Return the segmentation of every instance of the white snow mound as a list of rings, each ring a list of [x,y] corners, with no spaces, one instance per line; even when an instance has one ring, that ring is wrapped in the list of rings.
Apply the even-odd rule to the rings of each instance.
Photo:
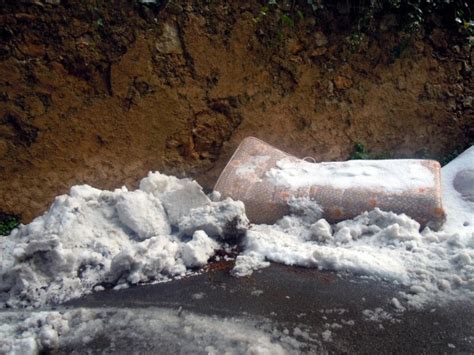
[[[407,291],[400,296],[411,306],[419,307],[431,301],[444,301],[463,298],[474,299],[474,147],[472,147],[442,169],[443,202],[447,213],[447,221],[439,232],[434,232],[427,228],[421,232],[419,223],[407,216],[379,210],[365,212],[353,219],[344,221],[332,226],[325,219],[318,219],[318,206],[310,200],[296,199],[289,202],[292,215],[283,217],[273,225],[253,225],[246,233],[244,252],[237,257],[234,273],[239,276],[249,275],[256,269],[267,266],[269,261],[322,269],[348,272],[386,280],[407,286]],[[410,187],[430,182],[422,180],[429,175],[424,171],[412,170],[409,177],[398,175],[396,164],[388,164],[380,170],[374,170],[370,161],[344,163],[336,178],[326,179],[326,175],[333,176],[332,165],[280,161],[278,167],[269,172],[269,177],[275,179],[275,183],[296,187],[305,186],[309,184],[329,185],[345,188],[356,181],[362,186],[375,183],[388,190],[394,179],[406,179],[405,184]]]
[[[165,280],[171,277],[185,274],[188,268],[202,267],[221,245],[210,237],[225,239],[226,230],[237,230],[247,223],[243,204],[229,199],[218,202],[211,202],[196,182],[186,179],[179,179],[158,173],[151,173],[140,182],[140,189],[130,192],[125,187],[111,191],[99,190],[86,185],[71,187],[70,194],[57,197],[48,211],[27,225],[22,225],[8,236],[0,238],[0,305],[13,307],[42,305],[63,302],[90,292],[94,286],[101,284],[113,285]],[[184,225],[190,236],[178,235],[178,227]],[[200,220],[186,218],[191,214],[199,214]],[[209,234],[200,229],[209,230]],[[223,212],[216,216],[217,211]]]
[[[142,180],[138,190],[128,191],[125,187],[112,191],[102,191],[86,185],[71,188],[70,194],[57,197],[48,212],[0,239],[0,305],[15,307],[34,306],[63,302],[90,292],[96,285],[111,286],[163,280],[187,273],[187,269],[203,267],[222,245],[244,235],[243,252],[237,257],[233,275],[245,276],[260,268],[268,266],[270,261],[293,265],[353,273],[404,285],[406,291],[396,299],[418,308],[429,302],[467,298],[474,299],[474,159],[474,146],[442,169],[443,200],[447,214],[447,222],[438,233],[427,228],[420,232],[420,225],[410,217],[376,209],[334,225],[321,218],[321,209],[315,202],[304,198],[289,200],[290,213],[272,225],[249,225],[242,202],[229,199],[221,200],[217,193],[208,198],[196,182],[152,172]],[[390,180],[384,180],[385,175],[397,176],[396,164],[385,165],[381,171],[374,170],[369,160],[357,168],[361,162],[347,162],[339,177],[331,182],[342,188],[355,179],[361,183],[391,184]],[[299,185],[313,182],[307,180],[308,175],[324,180],[325,171],[312,172],[312,164],[288,165],[271,172],[272,177]],[[413,169],[405,182],[411,187],[426,183],[426,172]]]

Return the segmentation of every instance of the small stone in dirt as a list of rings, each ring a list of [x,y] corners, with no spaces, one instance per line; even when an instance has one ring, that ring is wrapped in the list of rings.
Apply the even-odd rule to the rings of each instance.
[[[352,82],[350,79],[343,76],[337,76],[334,80],[334,85],[335,85],[337,89],[341,90],[350,88],[352,86]]]
[[[406,90],[407,88],[407,87],[406,83],[405,78],[401,77],[399,77],[397,81],[397,88],[400,90]]]
[[[473,99],[472,96],[470,96],[466,97],[463,101],[463,106],[465,109],[470,108],[472,108]]]
[[[303,47],[302,46],[300,42],[296,39],[289,39],[289,40],[287,44],[287,48],[290,54],[295,54],[301,51]]]
[[[441,85],[437,84],[426,83],[424,87],[424,96],[428,99],[433,99],[440,98],[442,95],[441,90],[442,92]]]
[[[165,23],[163,27],[163,34],[159,37],[155,46],[156,50],[161,53],[166,54],[180,54],[183,52],[181,42],[178,34],[178,30],[175,26]]]
[[[469,65],[467,61],[463,61],[463,74],[465,75],[469,75],[471,73],[472,69],[470,65]]]
[[[325,47],[320,47],[315,49],[310,53],[311,58],[312,57],[317,57],[323,55],[327,52],[327,48]]]
[[[0,157],[4,157],[7,154],[8,150],[8,145],[6,140],[2,139],[0,139]]]
[[[334,92],[334,85],[332,81],[329,81],[327,85],[327,90],[329,94],[333,94]]]
[[[319,31],[315,33],[314,36],[316,46],[320,47],[325,46],[328,42],[326,35],[323,32]]]
[[[457,107],[457,106],[456,102],[454,98],[451,98],[447,100],[447,106],[448,110],[452,112],[456,111]]]

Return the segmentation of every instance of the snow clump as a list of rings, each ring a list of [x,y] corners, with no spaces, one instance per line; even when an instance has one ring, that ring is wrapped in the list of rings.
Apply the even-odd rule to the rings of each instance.
[[[35,307],[63,302],[83,295],[102,285],[136,284],[140,282],[160,281],[187,273],[189,268],[203,267],[221,246],[220,240],[226,239],[226,231],[241,234],[247,223],[243,204],[229,199],[213,203],[205,194],[197,183],[188,179],[179,179],[158,173],[151,173],[141,181],[139,190],[130,191],[125,187],[111,191],[101,190],[85,185],[71,187],[69,195],[58,196],[48,211],[27,225],[22,225],[8,236],[0,238],[0,306],[18,307],[31,306]],[[188,218],[191,214],[197,218]]]

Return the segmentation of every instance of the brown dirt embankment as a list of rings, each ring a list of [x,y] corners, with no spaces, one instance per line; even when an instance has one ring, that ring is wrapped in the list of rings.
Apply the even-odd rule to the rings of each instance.
[[[175,1],[163,9],[125,2],[120,6],[105,2],[34,1],[6,5],[1,9],[2,34],[0,53],[0,211],[20,215],[25,223],[44,211],[56,195],[67,192],[71,185],[85,183],[102,188],[113,188],[125,184],[132,188],[150,170],[195,177],[209,189],[227,160],[242,138],[253,135],[298,156],[314,156],[317,160],[346,159],[358,141],[377,154],[389,154],[394,157],[415,156],[439,157],[471,142],[474,129],[471,68],[473,64],[471,49],[436,26],[412,36],[400,34],[393,16],[388,15],[379,20],[377,32],[355,44],[348,39],[351,33],[329,14],[318,24],[311,15],[297,21],[294,26],[283,26],[277,15],[261,17],[259,2],[238,1],[204,2]]]

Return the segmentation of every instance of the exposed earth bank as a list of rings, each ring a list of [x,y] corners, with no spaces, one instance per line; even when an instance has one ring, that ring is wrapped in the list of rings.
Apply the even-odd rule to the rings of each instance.
[[[56,195],[67,192],[70,186],[83,183],[109,189],[125,184],[132,188],[150,169],[180,176],[193,176],[207,188],[212,188],[217,176],[240,141],[247,136],[255,136],[298,156],[311,156],[319,160],[348,159],[356,143],[361,143],[375,155],[389,155],[393,157],[442,157],[471,143],[474,136],[472,68],[472,48],[434,20],[417,33],[408,35],[399,28],[396,15],[388,14],[376,20],[376,29],[370,37],[356,38],[347,15],[329,12],[317,19],[309,13],[295,17],[294,23],[284,22],[279,11],[264,13],[259,2],[235,1],[173,1],[164,8],[122,2],[120,7],[112,3],[49,1],[27,1],[1,6],[0,75],[0,212],[20,215],[24,224],[44,211]]]

